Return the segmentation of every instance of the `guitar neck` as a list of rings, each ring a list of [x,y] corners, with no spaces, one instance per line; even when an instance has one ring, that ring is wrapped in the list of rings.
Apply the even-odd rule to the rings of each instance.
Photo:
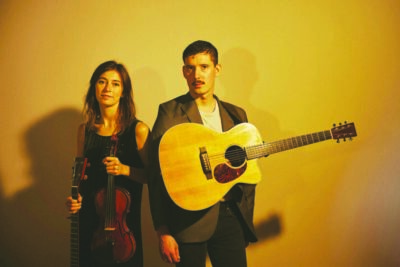
[[[70,266],[73,267],[79,267],[79,213],[75,213],[70,215]],[[77,199],[79,194],[77,186],[72,186],[71,193],[71,195],[73,199]]]
[[[80,263],[79,262],[79,212],[70,215],[70,264],[71,267],[79,267]],[[79,195],[79,188],[80,182],[84,177],[86,168],[88,164],[87,158],[81,157],[76,157],[74,163],[72,176],[72,180],[71,197],[74,199],[78,199]]]
[[[327,130],[325,131],[317,132],[313,133],[276,141],[269,143],[265,143],[257,145],[246,147],[246,151],[247,159],[249,160],[266,156],[276,153],[296,148],[332,139],[331,131]]]

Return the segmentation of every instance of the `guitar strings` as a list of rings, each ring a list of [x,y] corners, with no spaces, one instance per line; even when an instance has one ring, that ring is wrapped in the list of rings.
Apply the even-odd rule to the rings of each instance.
[[[269,143],[265,143],[251,146],[224,153],[209,155],[209,158],[215,160],[222,162],[226,162],[226,159],[237,160],[243,159],[243,153],[245,153],[247,159],[252,159],[257,157],[274,153],[295,148],[314,143],[327,140],[331,138],[330,131],[322,131],[316,133],[303,135]]]
[[[265,154],[266,150],[265,148],[269,145],[267,144],[260,144],[262,145],[258,145],[250,146],[246,148],[237,149],[233,151],[227,151],[226,153],[222,153],[210,154],[208,158],[212,161],[221,162],[238,161],[247,159],[251,159]]]

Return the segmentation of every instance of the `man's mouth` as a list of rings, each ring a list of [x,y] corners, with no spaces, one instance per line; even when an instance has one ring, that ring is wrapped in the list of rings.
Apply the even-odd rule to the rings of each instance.
[[[191,84],[195,87],[199,87],[205,84],[204,82],[200,81],[196,81]]]

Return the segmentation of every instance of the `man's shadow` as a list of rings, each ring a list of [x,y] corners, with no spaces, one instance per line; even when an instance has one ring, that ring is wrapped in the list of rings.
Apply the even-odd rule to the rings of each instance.
[[[66,196],[70,194],[73,157],[76,153],[76,139],[77,127],[81,121],[81,116],[78,110],[71,108],[64,108],[55,111],[37,121],[27,128],[22,137],[22,150],[30,164],[25,174],[34,183],[30,186],[9,199],[5,199],[2,195],[0,202],[0,215],[1,219],[0,226],[1,239],[0,243],[2,250],[0,258],[0,265],[5,267],[38,266],[44,267],[65,266],[69,261],[69,229],[70,223],[67,219],[68,214],[64,204]]]
[[[273,115],[265,110],[258,108],[251,103],[251,98],[257,82],[260,77],[257,67],[255,56],[247,50],[242,48],[232,48],[222,55],[221,59],[222,67],[222,71],[219,80],[227,92],[224,99],[231,101],[245,109],[248,116],[249,122],[255,125],[264,139],[269,135],[283,135],[280,129],[278,121]],[[255,225],[259,242],[279,236],[283,232],[282,215],[275,211],[271,211]],[[264,159],[260,159],[258,164],[261,170],[262,176],[266,176],[268,167]],[[255,208],[257,211],[257,202]],[[260,187],[256,190],[260,191]],[[268,73],[262,75],[268,75]]]

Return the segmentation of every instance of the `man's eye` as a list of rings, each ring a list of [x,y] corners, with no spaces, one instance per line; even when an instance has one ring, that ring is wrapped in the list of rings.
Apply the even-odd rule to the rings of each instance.
[[[189,72],[193,71],[193,67],[189,66],[186,66],[185,69],[188,73]]]

